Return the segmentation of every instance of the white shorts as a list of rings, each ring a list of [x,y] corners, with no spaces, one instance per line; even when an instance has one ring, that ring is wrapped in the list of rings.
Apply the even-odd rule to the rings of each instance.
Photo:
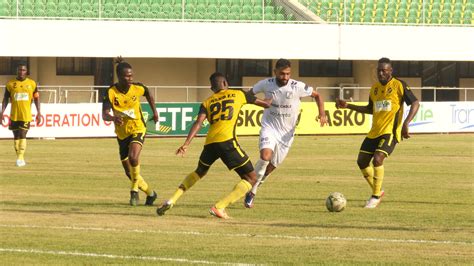
[[[273,150],[273,155],[270,162],[273,166],[277,167],[283,162],[287,155],[291,146],[293,139],[293,137],[287,145],[281,142],[276,138],[276,134],[270,130],[261,130],[260,134],[259,145],[260,150],[267,148]]]

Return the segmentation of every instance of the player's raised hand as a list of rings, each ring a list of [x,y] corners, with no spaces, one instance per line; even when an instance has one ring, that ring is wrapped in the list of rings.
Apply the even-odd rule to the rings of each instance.
[[[347,108],[347,102],[344,100],[337,98],[336,97],[336,102],[335,104],[337,109],[342,108]]]
[[[185,153],[186,153],[188,146],[189,145],[184,145],[184,144],[178,148],[176,152],[176,155],[181,155],[183,158]]]

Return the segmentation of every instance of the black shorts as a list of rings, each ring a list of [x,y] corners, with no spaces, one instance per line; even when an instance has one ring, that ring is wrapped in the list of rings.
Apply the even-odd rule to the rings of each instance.
[[[14,131],[22,129],[23,130],[29,130],[30,128],[30,122],[22,121],[15,121],[11,120],[11,122],[9,126],[9,130],[10,130]]]
[[[203,150],[200,156],[199,163],[206,167],[210,167],[219,157],[230,170],[234,170],[240,175],[249,173],[253,171],[254,169],[247,154],[243,151],[237,142],[233,139],[227,141],[209,144],[205,145]]]
[[[117,139],[119,146],[120,159],[123,161],[128,159],[130,144],[135,142],[141,144],[139,145],[143,145],[145,138],[145,134],[143,133],[137,133],[139,134],[134,134],[129,136],[123,140]]]
[[[398,143],[394,135],[390,134],[385,134],[373,139],[366,137],[363,142],[360,149],[360,152],[369,154],[373,154],[377,151],[379,151],[383,153],[387,156],[389,156],[394,150],[397,143]]]

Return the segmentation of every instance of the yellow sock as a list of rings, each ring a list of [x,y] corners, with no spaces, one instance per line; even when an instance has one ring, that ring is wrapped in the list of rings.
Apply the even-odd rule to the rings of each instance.
[[[183,189],[179,188],[174,192],[174,193],[170,199],[168,200],[173,204],[175,204],[178,199],[183,195],[184,191]]]
[[[27,144],[26,146],[26,139],[19,139],[19,144],[18,149],[19,147],[17,154],[18,159],[20,160],[24,160],[24,156]]]
[[[138,165],[135,167],[131,166],[130,168],[131,180],[131,190],[134,191],[138,192],[140,179],[141,180],[143,180],[143,179],[140,175],[140,165]]]
[[[361,169],[361,171],[364,177],[370,186],[373,191],[374,187],[374,170],[372,166],[368,166],[367,168]]]
[[[380,196],[381,194],[381,190],[384,177],[384,166],[382,165],[383,166],[374,167],[374,182],[373,195],[376,196]]]
[[[18,159],[19,154],[19,150],[20,148],[19,146],[20,140],[18,139],[14,139],[14,147],[17,157],[18,160],[19,158]]]
[[[136,191],[139,189],[144,192],[149,196],[153,195],[153,189],[151,188],[140,174],[140,165],[139,165],[135,167],[131,166],[131,176],[132,186],[131,190]]]
[[[188,174],[183,181],[182,180],[181,186],[183,190],[184,191],[185,191],[191,188],[196,182],[200,180],[200,179],[199,175],[195,172],[191,172],[193,173]]]
[[[191,188],[196,182],[200,180],[200,179],[199,175],[195,172],[191,172],[193,173],[188,174],[182,182],[178,189],[175,192],[169,200],[172,204],[175,204],[178,199],[184,194],[184,192]]]
[[[242,179],[237,183],[232,192],[222,199],[215,204],[216,209],[224,209],[229,205],[233,203],[243,197],[252,187],[252,185],[247,181]]]

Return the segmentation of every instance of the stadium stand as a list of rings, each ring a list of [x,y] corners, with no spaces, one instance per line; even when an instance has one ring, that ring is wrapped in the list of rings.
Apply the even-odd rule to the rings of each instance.
[[[472,13],[473,5],[472,0],[298,0],[292,1],[270,0],[130,0],[0,0],[0,18],[14,17],[82,19],[117,19],[140,20],[208,20],[231,21],[299,21],[360,24],[364,23],[405,24],[417,24],[474,25]],[[305,10],[309,10],[310,16],[300,16]]]
[[[92,19],[103,18],[132,19],[164,19],[168,20],[185,19],[212,20],[243,20],[247,21],[256,20],[279,20],[283,21],[294,20],[293,16],[284,14],[282,6],[277,6],[271,1],[265,1],[265,8],[262,8],[261,1],[255,0],[190,0],[186,1],[176,0],[62,0],[18,0],[18,16],[23,17],[70,18],[88,18]],[[0,17],[17,17],[17,0],[0,0]]]
[[[334,22],[367,23],[383,23],[406,24],[456,24],[473,25],[472,14],[472,0],[392,0],[348,0],[344,1],[340,0],[299,0],[299,2],[325,21]]]

